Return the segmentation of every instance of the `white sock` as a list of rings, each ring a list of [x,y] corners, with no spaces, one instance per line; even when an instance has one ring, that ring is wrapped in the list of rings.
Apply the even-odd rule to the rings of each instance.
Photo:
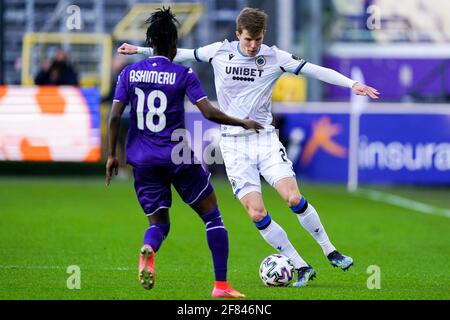
[[[275,249],[282,254],[288,257],[293,263],[296,269],[303,267],[308,266],[308,265],[300,256],[296,250],[290,242],[285,231],[273,220],[272,220],[268,226],[264,230],[259,230],[263,238]]]
[[[300,223],[314,238],[321,247],[323,251],[326,256],[330,253],[336,249],[330,241],[328,236],[320,220],[318,213],[310,203],[308,203],[308,206],[304,213],[297,214],[298,219]]]

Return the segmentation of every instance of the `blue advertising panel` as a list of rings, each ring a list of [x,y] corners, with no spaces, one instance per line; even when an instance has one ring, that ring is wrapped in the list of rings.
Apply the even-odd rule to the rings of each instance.
[[[360,118],[358,154],[359,183],[404,184],[450,184],[450,112],[434,113],[395,113],[377,112],[372,108],[369,113],[362,113]],[[301,112],[277,113],[283,119],[280,129],[280,139],[286,147],[289,159],[293,162],[293,166],[298,178],[322,182],[333,182],[346,183],[348,178],[350,119],[349,112]],[[219,126],[206,120],[198,113],[194,112],[186,115],[186,126],[190,133],[191,142],[195,153],[203,158],[203,163],[223,165],[221,157],[210,157],[212,148],[217,148],[220,137]]]
[[[450,184],[450,114],[381,114],[371,113],[361,115],[360,120],[358,156],[359,182],[364,183],[435,184]],[[348,176],[349,114],[301,113],[287,115],[282,133],[287,141],[288,155],[294,164],[294,168],[299,177],[316,181],[331,182],[346,182]]]
[[[360,121],[359,167],[360,181],[374,183],[392,183],[437,184],[450,184],[450,115],[436,114],[362,114]]]
[[[341,182],[346,181],[348,169],[349,114],[332,114],[296,113],[294,114],[286,114],[284,124],[280,133],[286,142],[286,146],[289,158],[293,163],[294,169],[299,178],[306,178],[309,180],[316,180],[334,182]]]

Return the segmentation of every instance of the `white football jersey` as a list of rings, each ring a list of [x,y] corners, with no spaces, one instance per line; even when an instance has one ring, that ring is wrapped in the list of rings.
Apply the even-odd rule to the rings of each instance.
[[[272,121],[272,93],[275,83],[284,72],[290,72],[298,75],[300,71],[307,62],[287,52],[280,50],[275,46],[269,47],[263,44],[255,57],[250,57],[241,52],[238,41],[230,42],[226,40],[222,42],[218,42],[199,48],[194,51],[195,58],[199,61],[211,63],[214,69],[216,91],[220,110],[231,116],[242,119],[248,118],[260,123],[268,130],[273,130]],[[246,134],[246,130],[241,127],[222,125],[222,135],[226,136]]]

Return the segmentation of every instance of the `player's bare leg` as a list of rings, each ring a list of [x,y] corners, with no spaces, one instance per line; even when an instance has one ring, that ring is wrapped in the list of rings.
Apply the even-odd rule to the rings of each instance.
[[[299,287],[306,286],[308,281],[314,279],[315,275],[315,271],[304,261],[290,242],[285,231],[271,218],[265,207],[261,194],[258,192],[251,192],[241,198],[241,202],[264,239],[275,249],[290,259],[299,273],[299,280],[293,284]]]
[[[245,295],[237,291],[228,283],[227,278],[228,243],[228,233],[223,224],[220,212],[218,208],[216,196],[214,192],[211,192],[206,198],[191,206],[199,215],[204,222],[206,227],[207,240],[212,256],[215,275],[215,281],[212,293],[212,298],[244,298]]]
[[[315,209],[300,193],[296,179],[292,177],[288,177],[280,180],[275,184],[275,188],[283,199],[297,216],[300,223],[313,237],[321,247],[325,255],[333,266],[339,267],[345,271],[353,265],[353,258],[342,255],[338,252],[331,242],[325,230]]]

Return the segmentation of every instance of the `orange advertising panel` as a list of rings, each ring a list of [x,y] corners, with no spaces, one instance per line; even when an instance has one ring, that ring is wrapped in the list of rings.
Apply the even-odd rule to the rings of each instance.
[[[100,95],[97,89],[80,89],[75,87],[63,86],[56,87],[50,86],[34,87],[12,86],[0,86],[0,161],[56,161],[79,162],[94,162],[99,161],[101,156],[100,115]]]

